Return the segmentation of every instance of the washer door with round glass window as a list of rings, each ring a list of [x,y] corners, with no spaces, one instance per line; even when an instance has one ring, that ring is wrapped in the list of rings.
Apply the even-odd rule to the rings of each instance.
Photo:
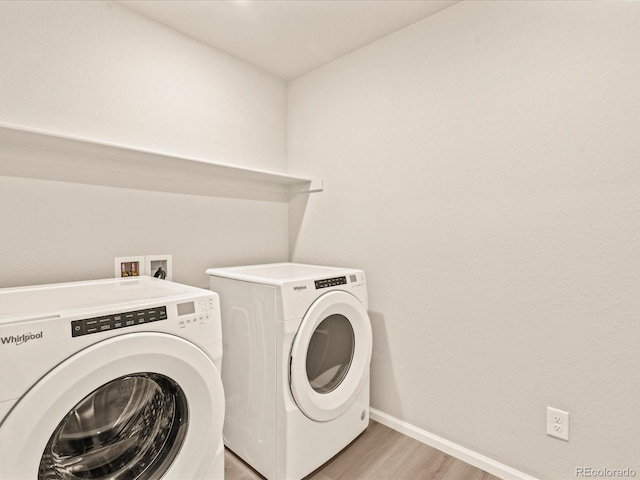
[[[336,418],[346,411],[353,402],[363,386],[369,374],[372,346],[371,324],[365,308],[357,298],[347,292],[335,290],[324,294],[313,303],[302,320],[292,346],[290,362],[290,385],[292,394],[297,405],[308,418],[318,421],[328,421]]]
[[[85,348],[55,367],[37,383],[20,399],[6,418],[0,430],[0,447],[2,451],[0,478],[42,480],[108,479],[124,480],[144,480],[202,478],[209,472],[212,459],[221,440],[224,411],[224,395],[218,370],[207,354],[194,344],[176,336],[160,333],[140,332],[109,338]]]

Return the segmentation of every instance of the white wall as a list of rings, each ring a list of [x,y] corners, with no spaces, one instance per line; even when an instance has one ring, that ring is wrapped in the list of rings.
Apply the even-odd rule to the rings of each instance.
[[[238,60],[166,28],[112,2],[19,2],[0,2],[0,123],[179,155],[279,171],[286,170],[286,83]],[[113,275],[114,256],[173,253],[174,280],[207,287],[204,270],[210,266],[287,260],[288,254],[288,204],[239,198],[227,199],[168,194],[23,179],[0,177],[0,286],[105,277]]]
[[[288,93],[288,160],[291,174],[299,172],[324,179],[324,193],[297,202],[291,210],[291,254],[293,261],[361,267],[367,271],[374,336],[372,371],[372,407],[538,478],[576,478],[576,467],[630,467],[639,472],[638,435],[640,428],[640,347],[640,279],[640,2],[496,2],[465,1],[291,82]],[[545,435],[545,411],[547,404],[571,412],[571,438],[569,443]]]

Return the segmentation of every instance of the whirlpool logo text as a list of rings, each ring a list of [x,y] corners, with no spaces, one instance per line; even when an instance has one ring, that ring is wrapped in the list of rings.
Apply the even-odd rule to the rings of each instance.
[[[26,343],[31,340],[38,340],[43,338],[43,332],[41,331],[37,333],[31,333],[31,332],[15,336],[10,336],[0,337],[0,345],[7,345],[12,344],[18,346]]]

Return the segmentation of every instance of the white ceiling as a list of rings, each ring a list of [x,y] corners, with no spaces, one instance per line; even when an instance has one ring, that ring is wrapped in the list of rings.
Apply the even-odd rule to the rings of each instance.
[[[278,77],[288,80],[294,78],[454,4],[460,0],[119,0],[119,3],[149,18],[263,69]]]

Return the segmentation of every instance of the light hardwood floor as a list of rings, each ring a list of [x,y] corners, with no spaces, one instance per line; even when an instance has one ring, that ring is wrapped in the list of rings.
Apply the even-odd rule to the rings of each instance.
[[[367,430],[339,454],[310,475],[304,480],[499,480],[498,478],[389,428],[372,420]],[[259,480],[263,478],[230,451],[225,450],[225,480]]]

